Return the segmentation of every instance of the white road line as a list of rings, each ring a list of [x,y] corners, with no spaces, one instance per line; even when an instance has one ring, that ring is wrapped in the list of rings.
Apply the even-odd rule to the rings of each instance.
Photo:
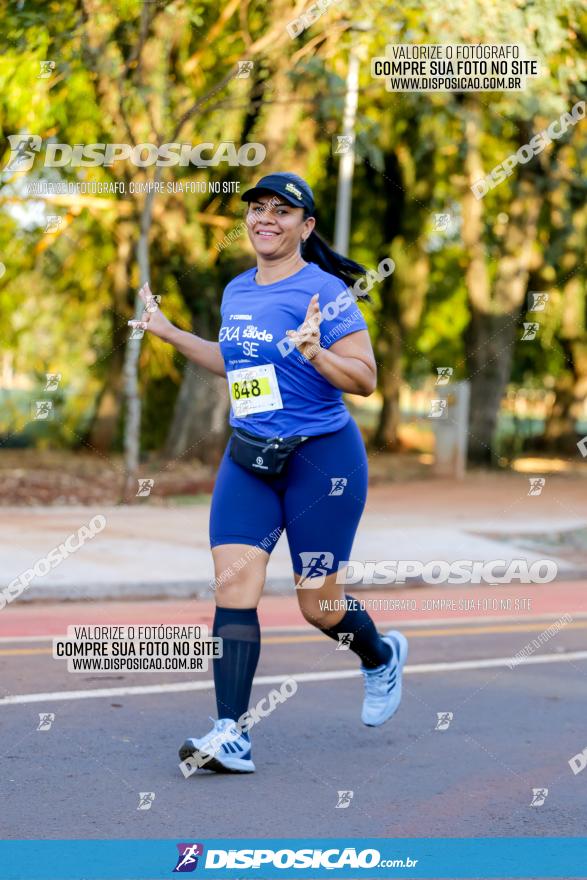
[[[158,685],[93,689],[84,690],[12,695],[0,699],[0,706],[40,702],[131,696],[198,691],[212,689],[214,685],[213,679],[199,682],[174,683]],[[444,672],[505,667],[509,666],[515,658],[508,657],[422,664],[407,666],[404,670],[406,674],[417,674],[435,672]],[[259,676],[254,679],[254,685],[279,684],[287,678],[294,678],[299,682],[314,682],[354,678],[359,675],[359,670],[341,670],[316,673],[299,673]],[[549,654],[515,659],[516,666],[562,662],[569,662],[587,659],[587,650],[561,654]]]
[[[472,626],[500,623],[517,623],[521,625],[545,621],[555,622],[562,614],[567,613],[574,619],[587,619],[587,612],[568,611],[562,610],[557,612],[528,616],[519,615],[513,616],[467,616],[456,619],[438,618],[419,620],[415,619],[403,620],[397,618],[387,621],[377,621],[378,627],[382,629],[394,626],[420,628]],[[64,638],[66,633],[17,636],[6,636],[0,637],[0,643],[50,642],[55,638]],[[274,626],[262,627],[262,632],[266,634],[311,632],[312,628],[307,625],[296,625],[292,626]],[[96,624],[106,626],[115,624]],[[79,626],[88,626],[88,624],[79,624]],[[152,624],[143,624],[147,626]]]

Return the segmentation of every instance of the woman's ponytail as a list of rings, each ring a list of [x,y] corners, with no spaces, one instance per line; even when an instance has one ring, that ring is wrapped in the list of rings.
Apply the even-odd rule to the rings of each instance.
[[[308,262],[313,262],[324,271],[339,278],[348,286],[352,286],[357,279],[367,273],[365,267],[333,250],[314,229],[311,234],[302,245],[302,257]]]

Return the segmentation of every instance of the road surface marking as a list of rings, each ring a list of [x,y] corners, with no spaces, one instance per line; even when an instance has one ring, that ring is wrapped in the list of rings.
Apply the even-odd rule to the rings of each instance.
[[[421,632],[410,632],[410,638],[426,638],[442,636],[458,637],[466,635],[482,634],[486,633],[490,634],[520,632],[534,632],[539,630],[541,626],[529,625],[484,626],[462,627],[456,632],[450,628],[427,629]],[[274,636],[263,639],[263,644],[282,644],[300,642],[321,641],[322,637],[318,635],[308,635],[306,636]],[[561,629],[587,629],[587,622],[564,623]],[[402,624],[399,620],[396,625],[402,628]],[[555,623],[557,619],[552,619],[551,624]],[[0,654],[4,653],[0,649]]]
[[[465,628],[472,625],[476,625],[497,623],[501,624],[516,623],[522,626],[531,623],[540,623],[548,621],[552,623],[564,614],[570,614],[573,620],[587,620],[587,611],[571,611],[567,610],[552,611],[547,614],[534,614],[525,616],[520,619],[520,615],[512,616],[503,614],[496,617],[476,617],[468,615],[457,618],[431,617],[424,620],[403,620],[397,617],[392,620],[378,620],[376,625],[382,629],[394,626],[422,628],[431,628],[441,626],[448,626],[458,628]],[[50,634],[29,636],[0,636],[0,644],[32,642],[49,642],[54,638],[64,637],[64,632]],[[262,626],[263,633],[306,633],[310,627],[306,624],[302,626]],[[93,624],[79,623],[76,626],[107,626],[115,624],[101,623]],[[154,624],[145,623],[144,626],[153,626]],[[390,610],[385,607],[384,611]]]
[[[401,625],[402,629],[406,627],[431,628],[441,626],[445,627],[464,628],[473,624],[501,624],[516,623],[520,625],[545,621],[555,622],[554,612],[544,614],[524,616],[521,620],[520,615],[514,616],[501,615],[476,617],[469,615],[463,616],[457,619],[449,619],[445,618],[409,619],[404,620],[396,618],[388,621],[377,621],[378,627],[383,628]],[[63,633],[50,634],[11,636],[0,636],[0,644],[5,643],[46,642],[58,637],[64,637]],[[308,624],[303,625],[281,626],[272,626],[262,627],[263,633],[308,632]],[[573,619],[587,619],[587,611],[559,611],[558,614],[569,613]],[[78,622],[77,626],[98,625],[115,625],[106,623],[90,624]],[[144,625],[153,625],[146,622]]]
[[[459,627],[456,631],[453,627],[427,628],[421,632],[410,632],[410,638],[430,638],[442,636],[455,637],[466,635],[529,632],[534,632],[540,629],[540,625],[527,623],[518,625],[488,626],[479,626]],[[321,642],[325,637],[321,634],[305,634],[307,635],[277,636],[262,636],[262,645],[279,644],[292,644],[314,642]],[[0,650],[0,656],[53,654],[51,648],[7,648]],[[583,622],[577,621],[564,624],[560,629],[587,629],[587,620]],[[65,638],[65,635],[47,636],[48,642],[55,638]],[[548,618],[552,624],[557,622],[557,618]],[[383,629],[390,624],[379,624],[380,628]],[[403,622],[399,621],[395,624],[401,627]],[[20,642],[16,638],[11,641]]]
[[[124,687],[13,695],[0,699],[0,706],[29,703],[156,694],[209,690],[214,688],[214,680],[129,687]],[[419,664],[405,667],[405,674],[417,674],[435,672],[445,672],[491,668],[508,667],[514,659],[517,666],[587,660],[587,650],[563,654],[538,655],[524,658],[511,656],[499,658]],[[254,680],[253,685],[281,684],[286,678],[293,678],[299,682],[311,682],[348,679],[360,676],[360,670],[341,670],[335,671],[258,676]]]

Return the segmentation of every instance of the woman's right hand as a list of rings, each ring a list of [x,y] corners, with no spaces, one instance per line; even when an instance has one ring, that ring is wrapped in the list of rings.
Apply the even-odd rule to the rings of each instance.
[[[145,309],[140,320],[129,320],[128,325],[134,329],[148,330],[155,335],[167,341],[169,340],[171,333],[175,328],[173,324],[164,316],[160,309],[157,301],[151,291],[147,282],[138,292],[145,306]]]

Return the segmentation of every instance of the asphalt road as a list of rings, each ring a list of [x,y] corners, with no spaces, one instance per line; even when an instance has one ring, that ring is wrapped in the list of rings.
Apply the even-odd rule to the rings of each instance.
[[[253,702],[260,700],[287,675],[300,676],[297,692],[252,730],[256,773],[249,776],[220,776],[203,771],[185,780],[178,768],[177,749],[186,736],[204,734],[215,711],[210,671],[201,673],[73,674],[51,656],[51,635],[63,633],[70,622],[209,622],[211,605],[193,605],[187,616],[185,602],[74,604],[8,609],[1,613],[0,664],[1,669],[0,744],[3,799],[2,838],[152,838],[261,837],[580,836],[585,835],[587,770],[573,774],[568,761],[587,746],[587,614],[582,583],[560,595],[559,611],[493,615],[486,613],[416,616],[400,626],[411,641],[403,702],[396,717],[380,729],[365,728],[360,721],[362,686],[355,657],[302,623],[290,599],[270,599]],[[566,612],[571,618],[558,633],[532,650],[527,662],[508,669],[508,660]],[[149,809],[137,809],[141,791],[155,793]],[[531,806],[534,788],[549,790],[543,805]],[[40,713],[55,713],[49,730],[38,730]],[[448,728],[438,731],[438,713],[453,713]],[[353,793],[347,806],[337,806],[340,791]],[[392,615],[383,611],[375,615],[382,628]],[[146,686],[155,692],[141,693],[135,689]],[[173,690],[180,682],[192,690]]]

